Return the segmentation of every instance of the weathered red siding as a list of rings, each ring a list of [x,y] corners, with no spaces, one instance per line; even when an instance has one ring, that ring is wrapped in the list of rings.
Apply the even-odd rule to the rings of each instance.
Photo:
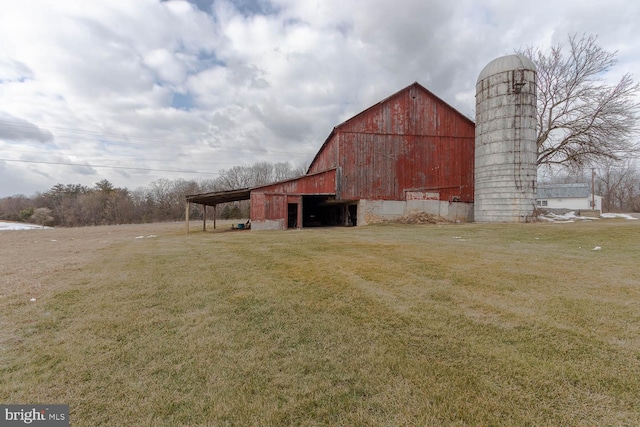
[[[287,198],[285,194],[273,194],[257,193],[251,195],[251,211],[250,216],[253,221],[259,221],[283,219],[287,217],[287,206],[286,202]]]
[[[316,174],[306,175],[297,179],[285,181],[257,188],[251,189],[251,217],[254,221],[277,220],[287,218],[287,203],[300,203],[302,199],[298,195],[320,195],[322,194],[331,195],[336,193],[336,178],[337,172],[335,168],[327,171]]]
[[[310,166],[308,173],[316,173],[338,167],[338,147],[336,135],[334,129]]]
[[[252,199],[254,193],[276,193],[299,194],[335,194],[336,190],[336,169],[332,169],[316,174],[310,174],[294,179],[252,189],[251,194]]]
[[[463,201],[473,201],[473,159],[468,156],[466,152],[473,153],[474,145],[473,138],[460,139],[455,141],[445,137],[404,136],[396,135],[349,134],[340,134],[340,155],[342,168],[341,199],[365,199],[404,200],[404,191],[410,189],[426,189],[440,192],[440,200],[450,200],[453,196]]]
[[[263,221],[267,219],[265,197],[264,193],[251,193],[250,212],[250,216],[251,220],[256,221]]]
[[[266,219],[277,219],[286,218],[287,212],[286,195],[282,194],[265,194],[265,215]]]
[[[318,172],[327,167],[338,167],[340,171],[337,185],[340,199],[347,200],[369,199],[392,200],[404,200],[404,191],[410,189],[422,189],[439,193],[439,200],[473,201],[473,171],[475,127],[474,123],[421,86],[415,83],[340,125],[334,129],[309,168],[309,172]]]

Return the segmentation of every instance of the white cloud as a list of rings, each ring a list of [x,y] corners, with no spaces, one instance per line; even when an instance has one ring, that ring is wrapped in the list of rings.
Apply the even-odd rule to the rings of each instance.
[[[53,140],[53,136],[51,132],[40,128],[34,124],[24,119],[22,119],[0,111],[0,139],[8,142],[31,141],[45,143],[51,142]]]

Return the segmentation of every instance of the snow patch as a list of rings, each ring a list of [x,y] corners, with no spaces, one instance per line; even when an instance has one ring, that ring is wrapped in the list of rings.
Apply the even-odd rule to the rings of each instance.
[[[51,229],[51,227],[44,227],[39,225],[23,223],[11,222],[0,221],[0,231],[15,230],[21,230],[44,229]]]
[[[574,222],[578,220],[583,220],[587,221],[592,220],[597,220],[600,218],[589,217],[576,215],[574,211],[571,211],[564,214],[556,214],[549,212],[539,216],[538,219],[544,221],[566,223]]]
[[[608,213],[604,213],[599,216],[602,218],[608,218],[606,219],[615,218],[621,218],[629,220],[637,220],[639,219],[628,214]]]
[[[630,220],[636,220],[640,219],[628,214],[616,213],[602,213],[599,218],[595,217],[592,217],[576,215],[575,211],[571,211],[564,214],[555,214],[551,212],[547,212],[538,216],[537,219],[541,221],[545,221],[557,223],[570,223],[578,221],[589,221],[603,219],[609,219],[620,218]]]

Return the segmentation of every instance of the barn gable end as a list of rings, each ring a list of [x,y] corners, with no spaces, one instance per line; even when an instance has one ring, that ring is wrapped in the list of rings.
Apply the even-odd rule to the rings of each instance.
[[[334,128],[309,168],[309,172],[318,172],[328,167],[339,167],[342,173],[342,199],[405,200],[405,191],[419,189],[438,194],[437,200],[473,202],[473,168],[475,127],[473,122],[419,84],[414,83]]]

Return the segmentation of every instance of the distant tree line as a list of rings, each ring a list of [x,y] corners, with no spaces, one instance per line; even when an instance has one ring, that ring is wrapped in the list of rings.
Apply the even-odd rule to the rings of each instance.
[[[208,180],[158,179],[147,186],[132,190],[116,187],[106,179],[100,181],[91,187],[78,184],[56,184],[49,191],[31,196],[18,195],[0,199],[0,220],[30,222],[42,225],[70,227],[82,226],[177,221],[185,219],[185,195],[259,186],[303,175],[305,171],[304,166],[294,167],[285,162],[279,163],[258,162],[250,166],[235,166],[227,170],[222,170],[217,178]],[[225,204],[215,211],[219,219],[244,218],[249,217],[249,201]],[[193,219],[203,216],[200,207],[194,205],[190,214]],[[210,208],[206,215],[214,215]]]

